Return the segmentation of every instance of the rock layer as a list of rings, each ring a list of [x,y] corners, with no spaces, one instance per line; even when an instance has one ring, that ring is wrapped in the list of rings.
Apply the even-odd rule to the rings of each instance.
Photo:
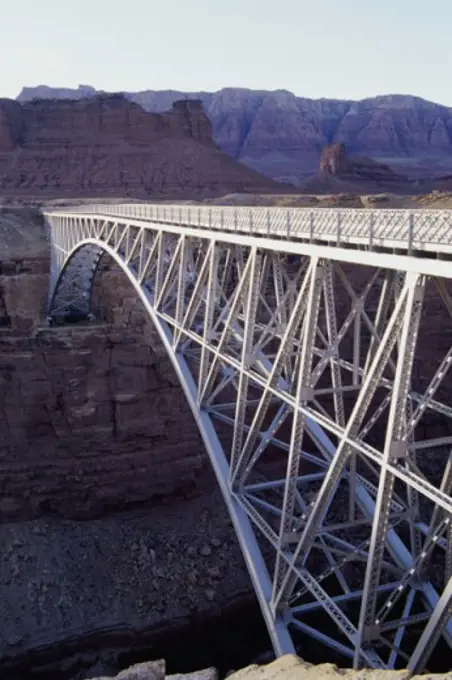
[[[205,463],[203,449],[189,409],[169,364],[165,362],[142,341],[138,340],[136,330],[115,330],[106,325],[68,330],[40,330],[34,338],[0,337],[0,468],[2,480],[2,493],[0,499],[0,521],[37,517],[47,512],[67,517],[86,517],[100,514],[108,507],[124,507],[175,493],[188,493]]]
[[[327,145],[322,151],[320,162],[320,172],[327,172],[332,175],[337,175],[347,171],[347,164],[346,153],[344,144]]]
[[[48,511],[66,517],[87,517],[101,513],[104,508],[122,507],[176,493],[189,493],[206,462],[205,454],[197,429],[170,362],[152,327],[147,324],[133,288],[121,272],[109,269],[99,274],[96,295],[103,298],[109,309],[107,322],[95,325],[48,329],[43,325],[48,289],[49,253],[43,224],[38,212],[30,210],[6,210],[0,216],[0,346],[0,470],[2,481],[0,500],[0,521],[35,518]]]
[[[160,661],[148,662],[136,664],[128,669],[122,671],[113,678],[110,675],[110,680],[201,680],[218,680],[218,672],[213,668],[204,669],[196,672],[165,675],[165,662],[161,659]],[[104,677],[96,678],[93,680],[109,680],[105,675]]]
[[[129,99],[137,102],[148,111],[165,111],[176,99],[187,98],[201,99],[212,123],[215,140],[224,151],[261,172],[280,180],[297,182],[316,172],[321,150],[326,144],[345,143],[350,153],[374,157],[379,161],[394,163],[394,168],[417,177],[445,174],[452,172],[452,109],[416,97],[401,95],[380,96],[359,101],[325,99],[315,100],[296,96],[284,90],[270,92],[235,88],[226,88],[213,93],[185,93],[177,91],[145,91],[125,94]],[[17,99],[24,102],[37,97],[91,97],[96,91],[83,86],[77,90],[40,87],[24,88]]]
[[[88,196],[131,195],[190,196],[194,193],[210,195],[226,191],[253,191],[259,188],[270,191],[278,185],[273,181],[238,163],[215,147],[212,137],[211,123],[205,114],[200,101],[174,101],[171,111],[151,114],[121,95],[100,95],[86,100],[40,100],[22,104],[7,100],[0,100],[0,190],[12,194],[37,194],[52,196]]]

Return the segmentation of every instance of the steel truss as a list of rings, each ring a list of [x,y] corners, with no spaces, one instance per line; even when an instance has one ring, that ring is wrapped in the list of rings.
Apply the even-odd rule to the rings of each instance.
[[[314,638],[359,667],[423,669],[438,640],[452,647],[452,545],[451,539],[452,437],[444,435],[444,423],[452,417],[452,407],[444,400],[446,379],[452,360],[452,346],[436,359],[429,351],[428,300],[438,305],[437,318],[452,320],[452,302],[448,288],[449,263],[426,258],[362,251],[360,267],[354,249],[259,236],[217,229],[185,227],[178,224],[105,214],[85,207],[83,212],[47,212],[52,238],[52,274],[49,316],[54,319],[70,314],[86,318],[91,312],[91,294],[97,267],[104,252],[117,262],[134,285],[171,358],[197,422],[230,513],[276,653],[291,652],[298,643],[297,631]]]

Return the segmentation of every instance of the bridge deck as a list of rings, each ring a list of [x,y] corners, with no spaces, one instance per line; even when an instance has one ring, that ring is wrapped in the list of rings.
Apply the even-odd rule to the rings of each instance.
[[[169,225],[276,238],[294,241],[305,241],[343,247],[348,246],[373,250],[389,250],[404,254],[430,253],[452,255],[452,210],[355,209],[254,207],[227,207],[186,205],[136,204],[98,204],[73,207],[58,212],[67,214],[82,213],[89,215],[95,214],[156,222]]]

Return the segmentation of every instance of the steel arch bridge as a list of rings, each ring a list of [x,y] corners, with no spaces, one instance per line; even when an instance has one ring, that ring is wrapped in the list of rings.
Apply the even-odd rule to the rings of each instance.
[[[49,318],[90,317],[93,280],[104,253],[117,262],[135,287],[171,358],[198,425],[233,522],[276,654],[293,651],[300,631],[352,661],[355,667],[400,668],[421,672],[437,644],[452,646],[452,444],[450,392],[447,382],[452,359],[452,211],[424,211],[234,208],[136,204],[96,204],[45,212],[51,229],[52,262]]]

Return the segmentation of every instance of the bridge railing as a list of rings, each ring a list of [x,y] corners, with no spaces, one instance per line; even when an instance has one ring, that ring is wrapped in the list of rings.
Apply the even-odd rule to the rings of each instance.
[[[99,214],[177,225],[268,236],[327,241],[331,243],[341,244],[349,242],[374,247],[380,245],[404,248],[410,252],[414,249],[422,249],[426,244],[452,247],[452,210],[361,209],[252,207],[177,205],[132,203],[128,204],[99,204],[71,207],[67,212],[76,213]]]

